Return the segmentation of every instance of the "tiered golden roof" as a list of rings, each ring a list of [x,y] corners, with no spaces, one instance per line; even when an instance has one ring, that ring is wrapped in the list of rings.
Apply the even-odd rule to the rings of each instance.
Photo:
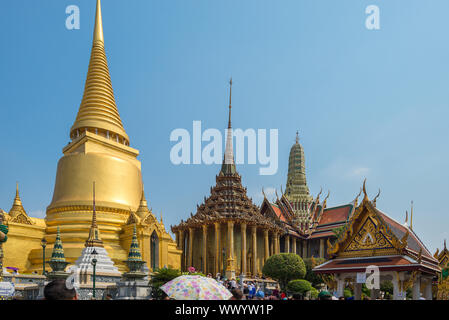
[[[101,5],[100,0],[97,0],[97,7],[93,43],[87,77],[83,97],[75,122],[72,127],[70,135],[72,139],[76,138],[82,131],[89,130],[96,130],[112,137],[124,144],[129,145],[129,138],[125,131],[116,105],[105,52],[102,22]]]

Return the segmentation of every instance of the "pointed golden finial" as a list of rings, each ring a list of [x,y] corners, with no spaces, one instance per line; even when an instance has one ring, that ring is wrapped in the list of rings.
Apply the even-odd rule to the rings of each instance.
[[[300,143],[299,142],[299,131],[296,131],[296,144]]]
[[[360,190],[355,199],[354,200],[354,207],[357,207],[358,203],[358,199],[360,196],[362,192],[362,188],[360,188]]]
[[[329,198],[330,194],[330,190],[328,190],[328,193],[324,200],[323,204],[323,208],[326,208],[327,206],[327,199]]]
[[[379,192],[378,193],[375,197],[372,202],[373,202],[374,207],[376,207],[377,202],[377,198],[380,196],[381,190],[379,187]]]
[[[316,199],[316,203],[319,204],[320,196],[322,192],[322,187],[320,187],[320,191],[317,196]]]
[[[16,192],[13,204],[13,206],[21,206],[22,204],[21,199],[19,193],[19,186],[17,181],[16,183]]]
[[[266,195],[264,191],[264,189],[262,186],[262,193],[264,197],[264,199],[266,199]]]
[[[413,201],[411,201],[411,212],[410,225],[410,229],[413,229]]]
[[[364,198],[363,200],[369,201],[367,194],[366,187],[366,179],[367,181],[366,177],[364,180],[362,189],[364,194]]]
[[[408,211],[406,210],[405,224],[409,223],[408,222]]]
[[[94,32],[93,42],[99,41],[104,42],[103,28],[102,21],[101,5],[101,1],[99,0],[97,0],[96,11],[95,23]]]
[[[163,225],[164,224],[163,221],[163,214],[161,209],[160,220],[160,224]]]

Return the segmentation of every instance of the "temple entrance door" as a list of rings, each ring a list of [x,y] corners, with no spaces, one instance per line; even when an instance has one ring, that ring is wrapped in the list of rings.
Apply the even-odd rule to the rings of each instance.
[[[159,239],[157,234],[156,231],[153,231],[150,241],[151,245],[150,251],[151,255],[151,259],[150,264],[153,271],[154,271],[159,268]]]

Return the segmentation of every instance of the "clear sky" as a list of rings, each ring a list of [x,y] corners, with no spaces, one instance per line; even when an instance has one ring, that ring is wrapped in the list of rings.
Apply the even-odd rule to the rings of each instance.
[[[233,76],[233,124],[235,128],[279,129],[279,170],[275,176],[258,175],[259,165],[244,165],[237,167],[249,194],[258,205],[262,202],[261,187],[273,196],[273,189],[285,185],[289,151],[298,129],[305,152],[308,184],[314,197],[322,186],[324,190],[330,189],[329,206],[352,202],[366,176],[368,193],[373,197],[382,188],[377,207],[402,223],[411,200],[415,202],[414,229],[433,253],[449,235],[449,221],[446,201],[448,197],[449,27],[447,20],[449,1],[393,0],[327,0],[289,1],[243,0],[218,1],[198,0],[134,1],[102,0],[106,49],[116,101],[132,147],[139,149],[147,199],[157,216],[162,210],[167,228],[189,215],[209,192],[219,170],[219,165],[173,165],[170,161],[170,132],[177,127],[192,130],[192,121],[201,120],[204,128],[226,128],[227,121],[228,79]],[[0,3],[0,151],[0,207],[9,212],[15,194],[15,182],[19,180],[22,199],[26,210],[31,216],[43,217],[52,197],[57,163],[67,142],[81,99],[90,55],[95,7],[95,0],[14,0]],[[365,28],[365,8],[372,3],[380,8],[380,30],[370,31]],[[67,30],[65,8],[71,4],[79,5],[81,16],[81,30]]]

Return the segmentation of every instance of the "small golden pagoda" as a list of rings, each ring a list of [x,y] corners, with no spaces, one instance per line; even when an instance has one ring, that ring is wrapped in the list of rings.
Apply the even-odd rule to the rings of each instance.
[[[232,138],[231,115],[232,78],[230,84],[229,116],[226,145],[223,163],[220,171],[216,178],[216,185],[211,188],[211,195],[197,208],[197,212],[186,221],[181,220],[180,224],[171,228],[176,235],[178,248],[183,251],[182,260],[182,270],[187,270],[190,266],[205,273],[217,274],[225,272],[226,277],[231,278],[241,274],[252,276],[261,275],[264,263],[270,255],[280,252],[279,237],[284,231],[281,227],[261,214],[259,209],[247,196],[247,189],[241,185],[241,177],[237,172],[234,160]]]
[[[63,155],[58,164],[53,198],[46,211],[46,219],[30,218],[23,207],[17,186],[13,207],[5,217],[10,227],[10,240],[4,245],[5,257],[4,265],[17,267],[23,272],[42,270],[42,256],[41,239],[45,237],[48,242],[46,257],[50,257],[52,244],[55,240],[58,226],[64,246],[66,261],[73,264],[79,256],[89,235],[93,206],[92,183],[96,181],[96,224],[101,233],[104,247],[120,271],[127,271],[125,262],[134,231],[129,221],[136,221],[138,238],[143,257],[151,269],[167,266],[179,267],[181,253],[161,222],[158,221],[147,207],[147,203],[144,196],[140,162],[137,158],[140,152],[130,146],[130,140],[123,126],[114,97],[105,50],[100,0],[97,0],[97,4],[92,48],[84,92],[77,116],[70,132],[70,143],[63,148]]]

